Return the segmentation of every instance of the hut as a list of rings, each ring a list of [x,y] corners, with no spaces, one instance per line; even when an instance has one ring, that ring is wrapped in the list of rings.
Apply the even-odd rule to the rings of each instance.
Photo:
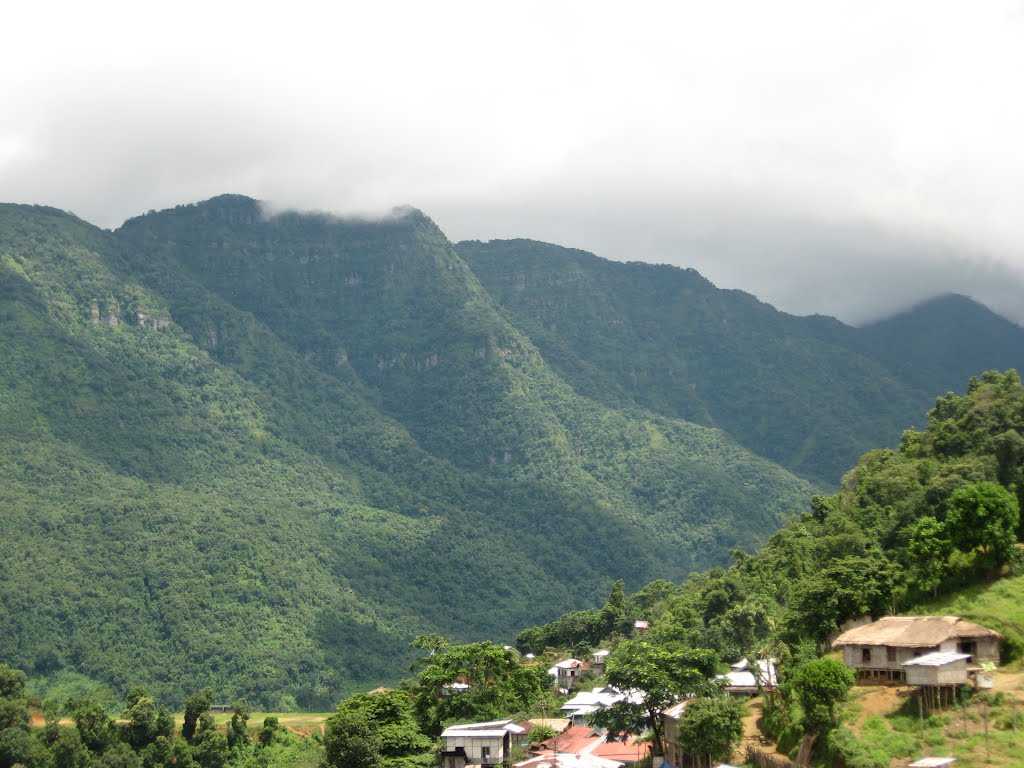
[[[844,631],[832,644],[833,649],[842,649],[844,662],[857,672],[859,681],[900,683],[906,680],[904,663],[916,658],[937,652],[949,652],[965,654],[968,665],[978,665],[987,661],[998,661],[1000,636],[997,632],[954,616],[889,616],[868,624]]]

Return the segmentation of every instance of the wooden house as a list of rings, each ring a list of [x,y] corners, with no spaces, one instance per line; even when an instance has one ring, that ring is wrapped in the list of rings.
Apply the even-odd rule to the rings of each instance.
[[[857,673],[858,679],[863,682],[889,682],[900,683],[906,680],[906,662],[925,655],[939,652],[964,654],[966,666],[975,666],[987,661],[998,662],[1000,635],[992,630],[954,616],[890,616],[843,632],[832,644],[833,649],[842,649],[844,662]]]
[[[577,659],[571,658],[558,662],[554,667],[557,687],[568,692],[574,689],[578,686],[580,680],[588,669],[588,665]]]

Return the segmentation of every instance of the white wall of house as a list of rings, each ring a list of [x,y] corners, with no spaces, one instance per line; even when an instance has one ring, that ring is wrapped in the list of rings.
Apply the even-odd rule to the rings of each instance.
[[[490,765],[503,762],[505,758],[503,749],[504,737],[444,737],[444,751],[452,751],[459,747],[463,748],[471,764],[479,764]]]

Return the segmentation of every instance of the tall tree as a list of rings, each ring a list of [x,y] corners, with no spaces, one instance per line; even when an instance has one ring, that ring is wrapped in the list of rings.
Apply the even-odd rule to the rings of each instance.
[[[192,742],[196,734],[200,716],[208,711],[212,702],[212,693],[208,690],[203,690],[189,696],[185,702],[183,723],[181,733],[187,742]]]
[[[854,682],[853,672],[841,662],[830,658],[820,658],[800,665],[791,672],[786,684],[801,706],[805,739],[800,755],[806,760],[814,744],[837,724],[837,705],[845,700]]]
[[[695,699],[687,704],[679,724],[679,737],[684,750],[694,760],[694,768],[710,768],[713,764],[727,760],[742,736],[744,705],[728,695]]]
[[[994,568],[1008,561],[1016,542],[1020,515],[1017,499],[998,483],[980,482],[962,486],[950,496],[946,524],[955,545],[966,551],[978,550],[987,566]]]
[[[640,733],[648,729],[652,732],[656,754],[664,754],[663,728],[661,720],[661,712],[684,697],[713,690],[715,685],[711,682],[718,660],[714,651],[667,643],[655,643],[642,638],[622,642],[607,660],[606,675],[609,685],[621,691],[634,693],[635,697],[600,710],[593,715],[592,723],[615,733],[629,732]]]
[[[443,723],[452,720],[488,720],[503,717],[508,713],[527,709],[545,693],[546,679],[544,671],[537,667],[524,666],[515,652],[489,642],[445,646],[425,660],[414,690],[415,710],[422,728],[429,736],[439,735]],[[467,684],[469,688],[455,693],[451,686],[458,681]]]
[[[325,730],[323,768],[381,768],[380,737],[371,726],[364,712],[346,710],[337,712],[328,719]]]

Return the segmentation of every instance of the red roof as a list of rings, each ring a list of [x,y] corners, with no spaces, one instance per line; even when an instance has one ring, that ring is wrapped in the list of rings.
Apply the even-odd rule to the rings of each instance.
[[[627,762],[639,760],[647,756],[651,750],[651,742],[640,742],[634,736],[630,736],[624,741],[606,741],[596,748],[591,754],[602,758]]]
[[[554,738],[544,743],[544,747],[552,749],[557,752],[578,753],[591,744],[595,739],[603,738],[588,726],[572,726]]]
[[[558,753],[568,753],[577,754],[585,751],[597,757],[625,762],[635,761],[649,755],[652,746],[647,742],[638,742],[635,737],[629,735],[625,741],[605,741],[605,737],[586,726],[572,726],[557,736],[544,742],[540,745],[543,750]]]

